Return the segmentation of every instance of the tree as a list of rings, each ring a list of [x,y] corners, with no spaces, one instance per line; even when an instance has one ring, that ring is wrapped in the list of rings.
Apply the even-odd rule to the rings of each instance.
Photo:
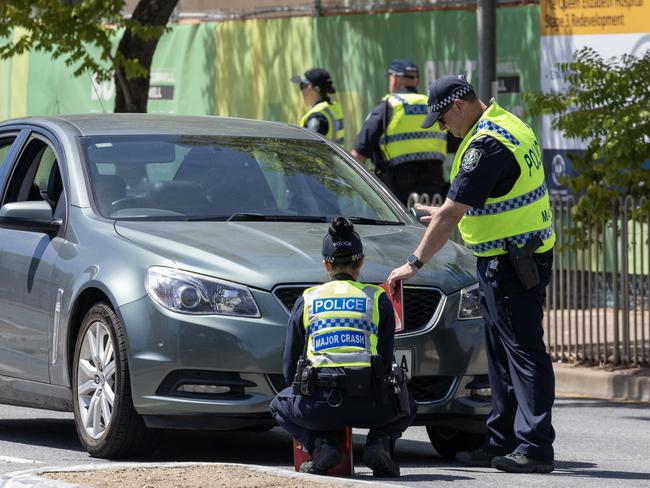
[[[74,76],[80,76],[89,70],[99,82],[115,78],[116,89],[115,112],[146,112],[149,86],[149,75],[153,53],[178,0],[139,0],[131,18],[126,18],[122,13],[125,4],[124,0],[4,0],[0,4],[0,38],[4,37],[7,41],[0,45],[0,59],[7,59],[30,50],[50,52],[55,59],[62,57],[68,66],[74,67]],[[123,28],[123,34],[117,49],[114,48],[113,38]],[[97,59],[88,50],[89,45],[100,50]]]
[[[580,197],[574,209],[576,219],[584,225],[589,222],[593,225],[602,224],[610,218],[611,200],[629,194],[637,199],[650,198],[650,170],[642,168],[643,163],[650,160],[650,60],[650,50],[640,58],[628,54],[605,60],[589,47],[575,52],[574,62],[559,64],[558,68],[568,85],[564,93],[526,93],[525,98],[528,105],[528,112],[533,115],[554,115],[553,126],[569,138],[579,138],[589,144],[583,155],[569,155],[578,175],[572,178],[565,178],[563,182]],[[638,208],[638,214],[647,215],[650,205],[650,200],[645,199],[645,205]]]

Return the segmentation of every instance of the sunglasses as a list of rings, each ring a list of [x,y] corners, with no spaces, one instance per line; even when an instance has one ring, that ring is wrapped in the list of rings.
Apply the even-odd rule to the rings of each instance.
[[[299,85],[300,90],[304,90],[307,87],[311,85],[308,83],[300,82]]]

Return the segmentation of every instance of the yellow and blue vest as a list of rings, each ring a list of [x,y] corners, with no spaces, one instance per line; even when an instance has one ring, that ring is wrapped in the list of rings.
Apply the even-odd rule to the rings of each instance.
[[[379,142],[385,163],[389,166],[408,162],[426,160],[438,160],[443,161],[445,156],[447,135],[436,124],[430,129],[424,129],[420,127],[427,113],[427,96],[416,93],[393,93],[385,96],[383,100],[390,105],[392,112],[391,118]]]
[[[301,119],[300,124],[303,127],[307,127],[307,120],[312,114],[319,113],[323,115],[328,122],[328,133],[325,135],[341,146],[344,142],[345,133],[344,130],[344,115],[341,106],[336,102],[329,102],[325,100],[313,106]]]
[[[541,149],[531,128],[517,117],[493,102],[463,139],[456,154],[450,175],[452,183],[459,171],[462,164],[481,164],[479,160],[471,160],[481,155],[467,150],[471,143],[478,138],[486,135],[495,139],[512,152],[520,168],[520,176],[507,194],[496,198],[487,198],[483,208],[470,207],[458,224],[460,233],[468,248],[477,256],[491,256],[505,254],[506,240],[522,246],[534,236],[539,236],[544,244],[535,252],[540,253],[550,250],[556,242],[549,199],[545,178]]]
[[[303,322],[307,344],[306,356],[314,367],[370,367],[371,355],[377,355],[377,350],[379,319],[379,298],[384,291],[381,287],[352,281],[335,280],[306,290],[303,294],[304,301]]]

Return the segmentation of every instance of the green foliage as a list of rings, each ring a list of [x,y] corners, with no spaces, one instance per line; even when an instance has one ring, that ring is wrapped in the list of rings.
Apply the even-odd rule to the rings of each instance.
[[[554,115],[553,126],[569,138],[577,138],[589,143],[583,156],[572,155],[571,159],[578,176],[564,179],[563,183],[580,196],[574,209],[576,221],[581,224],[601,225],[611,217],[611,205],[612,199],[630,195],[637,201],[646,202],[637,209],[637,215],[646,215],[650,207],[650,171],[641,167],[644,161],[650,160],[650,50],[640,58],[630,55],[605,60],[589,47],[575,52],[574,62],[559,64],[558,68],[568,85],[564,93],[526,93],[525,97],[530,115]]]
[[[79,76],[87,70],[95,74],[98,81],[112,80],[114,69],[123,68],[127,78],[145,76],[147,72],[136,59],[129,59],[115,52],[114,36],[125,27],[131,29],[136,36],[145,41],[159,37],[165,31],[164,27],[147,26],[123,17],[124,0],[84,0],[80,1],[44,0],[1,0],[0,5],[0,38],[5,38],[5,42],[0,44],[0,59],[7,59],[31,50],[51,52],[54,59],[62,57],[67,65],[74,67],[74,75]],[[88,46],[93,46],[99,49],[98,58],[89,54]]]

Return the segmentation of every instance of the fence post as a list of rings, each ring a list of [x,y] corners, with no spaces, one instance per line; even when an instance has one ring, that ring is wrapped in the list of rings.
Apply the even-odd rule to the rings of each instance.
[[[619,313],[620,303],[618,289],[618,275],[619,271],[618,264],[618,228],[619,206],[619,199],[612,200],[612,286],[613,304],[614,308],[613,313],[614,326],[613,331],[613,348],[613,364],[618,365],[621,359],[620,354]]]

